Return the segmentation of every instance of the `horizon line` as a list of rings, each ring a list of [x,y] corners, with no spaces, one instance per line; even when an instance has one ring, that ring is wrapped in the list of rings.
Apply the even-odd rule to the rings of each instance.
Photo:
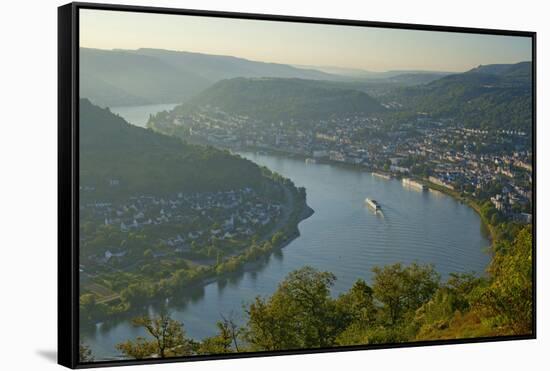
[[[319,65],[305,65],[288,63],[272,62],[250,59],[233,55],[221,54],[217,54],[201,52],[185,50],[169,49],[150,47],[140,47],[135,49],[113,48],[112,49],[84,46],[79,45],[79,49],[88,49],[104,51],[138,51],[144,49],[156,50],[180,53],[198,54],[208,56],[234,58],[257,63],[284,65],[305,70],[313,70],[330,75],[349,77],[359,77],[352,75],[340,74],[333,72],[328,72],[321,70],[324,68],[331,68],[352,71],[356,71],[359,73],[365,73],[380,74],[394,72],[403,72],[408,73],[412,72],[423,73],[447,73],[451,74],[458,73],[464,73],[469,71],[474,68],[481,66],[496,65],[494,64],[512,65],[522,63],[532,63],[532,60],[524,60],[513,63],[502,63],[478,64],[470,68],[463,71],[439,70],[424,70],[416,68],[412,68],[408,69],[404,67],[402,68],[379,71],[367,69],[359,68],[337,66]]]

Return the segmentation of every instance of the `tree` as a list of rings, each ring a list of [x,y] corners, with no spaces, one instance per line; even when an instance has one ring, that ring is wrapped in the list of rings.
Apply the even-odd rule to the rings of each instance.
[[[122,301],[131,305],[146,301],[151,298],[155,295],[155,288],[153,284],[146,282],[139,283],[132,283],[122,290],[120,295]]]
[[[143,337],[137,337],[134,341],[128,340],[125,342],[117,344],[116,348],[124,354],[129,357],[137,359],[153,358],[158,357],[158,349],[153,341],[148,340]]]
[[[235,352],[239,352],[238,338],[240,334],[241,330],[234,322],[233,320],[225,318],[222,314],[222,321],[218,321],[216,325],[217,325],[219,331],[218,335],[204,339],[200,344],[197,352],[200,354],[219,354]]]
[[[273,246],[277,246],[285,240],[285,236],[282,232],[278,231],[273,236],[271,240],[271,242]]]
[[[350,290],[340,296],[337,301],[337,305],[341,313],[345,315],[350,322],[372,323],[376,319],[375,316],[377,309],[374,303],[373,296],[373,290],[364,280],[360,279],[353,284]]]
[[[94,358],[91,350],[88,345],[85,344],[81,342],[79,345],[79,358],[80,362],[93,362]]]
[[[324,347],[333,345],[339,330],[334,301],[330,297],[330,288],[335,280],[335,276],[328,272],[320,272],[311,267],[307,266],[289,274],[270,299],[265,300],[258,297],[249,307],[247,311],[249,318],[246,329],[245,336],[253,350],[270,350]]]
[[[91,293],[85,293],[80,296],[79,301],[79,315],[81,319],[87,321],[91,321],[95,318],[99,317],[108,313],[108,307],[103,303],[98,303],[96,294]]]
[[[451,273],[447,282],[437,290],[431,299],[416,311],[414,321],[417,323],[419,330],[416,336],[416,340],[422,340],[442,338],[450,338],[465,337],[465,331],[470,331],[469,327],[464,325],[464,318],[473,319],[471,311],[475,291],[486,284],[486,279],[478,277],[473,274],[462,273],[458,274]],[[479,328],[474,331],[483,331],[481,324],[475,324]],[[480,337],[484,334],[480,332]]]
[[[472,300],[471,296],[473,291],[478,287],[485,284],[486,280],[483,278],[478,277],[472,273],[451,273],[447,282],[441,289],[447,292],[451,299],[452,309],[463,312],[471,308],[471,300]]]
[[[242,332],[242,329],[238,327],[232,318],[227,318],[222,315],[222,322],[218,322],[218,326],[221,332],[225,337],[229,337],[234,347],[235,351],[239,352],[239,348],[238,339]]]
[[[377,267],[373,268],[374,275],[374,283],[373,288],[374,298],[384,305],[382,309],[385,313],[390,325],[395,325],[398,321],[402,320],[405,313],[416,310],[430,299],[439,286],[439,276],[431,265],[425,266],[420,266],[415,263],[405,267],[398,263],[381,268]]]
[[[343,327],[345,326],[345,330],[337,336],[337,343],[340,345],[353,345],[364,344],[368,342],[366,338],[366,333],[370,328],[374,326],[377,319],[378,310],[374,302],[372,288],[366,284],[365,280],[359,279],[355,283],[350,290],[340,296],[336,301],[336,305],[338,313],[338,317]]]
[[[96,305],[96,295],[91,293],[90,293],[80,295],[79,302],[79,309],[80,317],[85,319],[90,320],[96,311],[97,310]]]
[[[118,344],[116,348],[123,353],[133,358],[140,359],[150,357],[157,357],[162,358],[192,354],[192,342],[186,338],[184,329],[182,323],[172,319],[166,313],[162,313],[158,316],[152,318],[148,316],[137,317],[133,321],[134,326],[143,327],[153,339],[149,340],[140,336],[134,341],[129,340],[123,343]]]
[[[533,305],[532,296],[532,251],[533,247],[531,225],[521,230],[512,242],[502,241],[495,248],[496,252],[488,272],[492,275],[492,283],[480,293],[479,302],[479,310],[490,318],[493,325],[499,328],[501,333],[516,334],[529,334],[532,330],[532,309]]]
[[[206,338],[201,342],[196,353],[201,354],[221,354],[228,353],[232,352],[231,345],[231,339],[225,336],[227,334],[220,333],[218,335]],[[220,323],[218,321],[218,326]]]

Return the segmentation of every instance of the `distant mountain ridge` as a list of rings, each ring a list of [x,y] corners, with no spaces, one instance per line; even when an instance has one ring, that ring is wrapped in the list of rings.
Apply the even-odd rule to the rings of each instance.
[[[220,80],[242,77],[251,78],[255,77],[294,78],[332,82],[346,82],[361,81],[367,83],[372,82],[393,85],[407,86],[427,83],[450,74],[446,72],[430,71],[398,71],[374,72],[355,69],[339,68],[318,69],[313,66],[299,66],[277,63],[260,62],[232,56],[206,54],[201,53],[150,48],[142,48],[134,50],[120,49],[106,50],[102,49],[80,48],[80,97],[89,99],[95,104],[105,107],[167,103],[180,103],[189,99]]]
[[[208,86],[210,81],[153,57],[116,51],[80,48],[80,97],[90,99],[93,103],[103,106],[137,105],[159,103],[179,102],[189,97]]]
[[[498,129],[517,129],[529,132],[532,124],[532,62],[522,62],[517,64],[480,66],[464,73],[446,76],[425,85],[403,88],[396,91],[391,98],[398,101],[407,109],[425,112],[437,117],[444,117],[453,118],[471,127]]]
[[[448,75],[456,73],[457,72],[422,70],[399,70],[377,71],[373,71],[357,68],[352,68],[329,66],[327,66],[293,65],[296,67],[301,68],[308,68],[313,69],[334,75],[363,80],[373,80],[390,79],[402,75],[430,75],[442,77]]]
[[[207,79],[212,82],[237,77],[267,77],[290,78],[317,79],[334,79],[336,76],[310,68],[297,68],[287,64],[262,62],[231,56],[208,54],[183,51],[176,51],[148,48],[143,48],[135,50],[122,50],[125,52],[148,56],[157,58],[168,64],[181,68]]]
[[[509,76],[519,74],[526,76],[530,74],[532,67],[532,63],[528,61],[512,64],[501,64],[481,65],[468,71],[472,73],[482,73],[496,75],[504,76],[508,75]]]
[[[335,79],[333,75],[309,69],[301,69],[283,64],[258,62],[236,57],[153,49],[124,50],[120,49],[110,50],[80,48],[80,97],[89,99],[96,104],[103,106],[139,105],[161,103],[179,103],[193,96],[219,80],[237,77],[268,77],[322,79],[326,80]]]
[[[384,81],[388,83],[391,83],[404,86],[409,86],[426,84],[444,77],[454,75],[450,73],[426,72],[405,72],[407,73],[402,73],[389,77],[381,79],[376,79],[371,81]]]
[[[100,106],[113,106],[187,102],[183,107],[211,105],[229,112],[268,120],[313,119],[338,115],[369,114],[385,111],[377,100],[396,101],[402,105],[404,110],[429,113],[435,117],[448,117],[456,119],[471,127],[529,130],[532,120],[532,63],[481,65],[463,73],[454,73],[422,71],[390,71],[382,73],[364,72],[372,78],[358,79],[345,78],[345,71],[338,75],[312,69],[282,64],[258,62],[235,57],[156,49],[118,50],[105,50],[80,48],[80,96],[88,99]],[[351,70],[357,74],[363,70]]]
[[[295,119],[309,120],[336,116],[374,113],[384,111],[383,107],[373,98],[367,94],[357,90],[332,87],[322,82],[312,80],[273,78],[235,78],[220,81],[204,91],[177,109],[190,109],[201,106],[210,106],[218,108],[228,113],[240,115],[246,115],[255,119],[271,121]]]

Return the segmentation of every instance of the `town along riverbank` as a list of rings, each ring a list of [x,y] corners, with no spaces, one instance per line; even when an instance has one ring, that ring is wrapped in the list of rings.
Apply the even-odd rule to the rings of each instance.
[[[313,214],[313,210],[307,205],[305,189],[294,186],[291,182],[278,183],[282,190],[282,200],[280,206],[281,213],[275,223],[253,238],[249,246],[242,250],[229,254],[222,259],[195,260],[189,264],[186,271],[174,271],[170,279],[156,282],[154,288],[148,283],[133,282],[129,277],[121,277],[128,280],[128,290],[123,290],[121,294],[108,295],[97,301],[94,296],[87,294],[81,296],[80,314],[82,327],[93,328],[98,323],[116,322],[121,319],[141,313],[148,305],[156,305],[167,302],[178,296],[186,296],[187,292],[191,292],[219,280],[223,281],[247,271],[256,269],[264,263],[267,257],[287,245],[300,235],[298,224]],[[153,263],[161,264],[160,259],[155,259]],[[101,284],[93,284],[103,289]]]
[[[158,301],[156,305],[140,306],[141,313],[156,314],[163,308],[170,311],[172,318],[182,322],[189,337],[200,340],[217,333],[216,322],[221,319],[220,314],[234,319],[236,323],[243,324],[247,320],[242,306],[253,302],[256,296],[270,297],[281,281],[291,272],[308,265],[320,270],[334,273],[338,277],[330,294],[335,296],[347,291],[359,278],[372,283],[372,267],[400,263],[432,264],[445,281],[450,273],[469,272],[483,274],[491,258],[485,251],[490,242],[480,228],[480,217],[473,209],[440,192],[420,192],[404,187],[401,181],[380,179],[365,171],[328,164],[306,164],[304,160],[241,151],[239,154],[292,180],[296,186],[306,188],[307,204],[315,213],[298,223],[299,237],[289,239],[283,248],[273,248],[270,254],[261,254],[256,261],[248,261],[242,269],[216,277],[211,277],[209,283],[186,288],[176,293],[167,301]],[[125,315],[84,333],[82,339],[98,357],[114,357],[118,354],[114,346],[118,343],[145,334],[131,325],[131,315]],[[382,213],[375,213],[364,204],[365,197],[376,199],[382,205]]]

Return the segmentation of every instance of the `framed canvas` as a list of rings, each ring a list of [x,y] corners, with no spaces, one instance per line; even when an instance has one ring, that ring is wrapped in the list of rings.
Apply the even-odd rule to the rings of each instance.
[[[511,340],[535,339],[536,115],[536,36],[535,32],[483,29],[83,3],[72,3],[59,7],[59,57],[58,352],[60,365],[77,368]]]

